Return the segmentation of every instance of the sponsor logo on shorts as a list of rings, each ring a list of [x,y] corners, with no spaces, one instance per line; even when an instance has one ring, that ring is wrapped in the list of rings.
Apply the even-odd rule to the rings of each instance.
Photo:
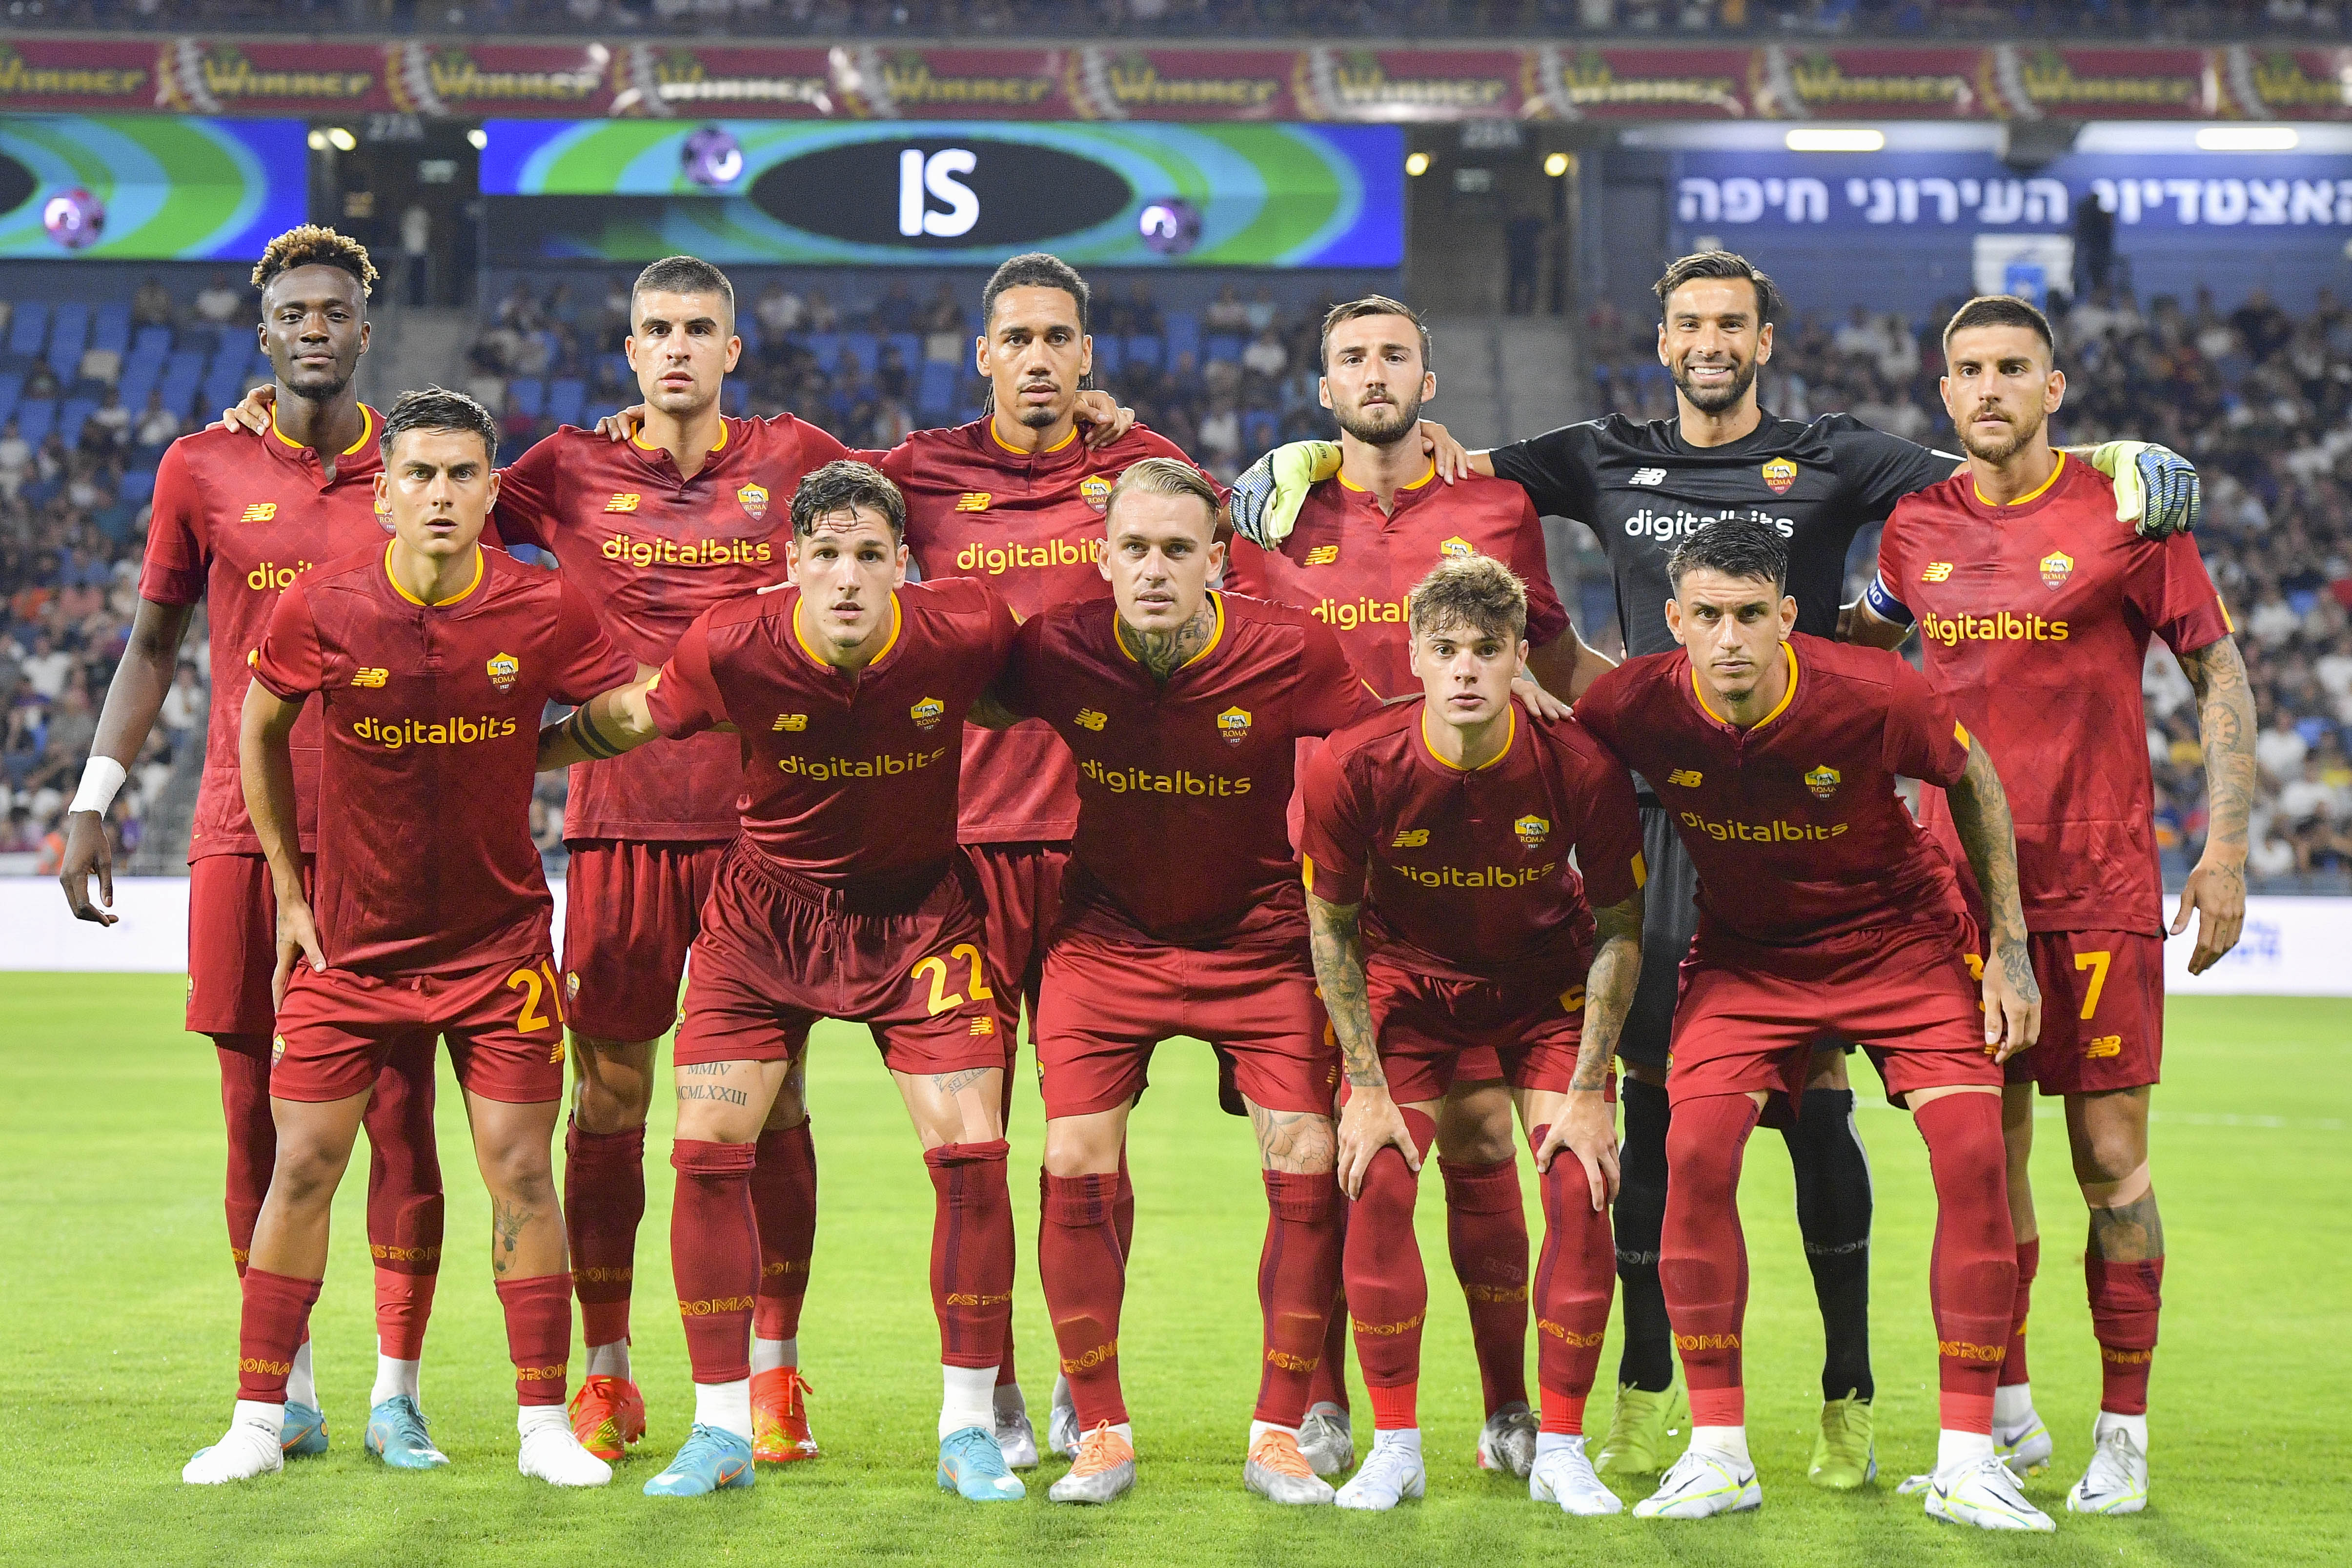
[[[1118,1352],[1118,1342],[1116,1339],[1088,1349],[1077,1357],[1062,1357],[1060,1363],[1063,1373],[1066,1376],[1095,1369],[1115,1360]]]
[[[762,1277],[768,1279],[782,1278],[795,1275],[807,1276],[810,1272],[812,1262],[808,1259],[778,1259],[762,1265]]]
[[[1948,581],[1954,568],[1953,562],[1933,562],[1927,564],[1921,574],[1921,582],[1934,584]]]
[[[969,1031],[970,1035],[976,1037],[992,1036],[995,1033],[993,1018],[986,1016],[980,1016],[971,1020]]]
[[[1449,560],[1466,559],[1476,553],[1474,546],[1465,539],[1460,536],[1453,536],[1442,542],[1439,546],[1439,552],[1442,558]]]
[[[574,1268],[572,1274],[576,1283],[632,1283],[634,1277],[634,1267],[583,1266]]]
[[[1079,484],[1079,496],[1090,509],[1098,513],[1106,511],[1113,483],[1106,475],[1097,474],[1088,476]]]
[[[1145,793],[1216,798],[1248,795],[1253,780],[1247,775],[1235,778],[1212,774],[1206,775],[1181,769],[1167,773],[1156,773],[1142,768],[1108,767],[1091,757],[1080,763],[1079,773],[1115,794]]]
[[[1391,842],[1391,848],[1420,847],[1426,846],[1430,837],[1430,830],[1425,828],[1400,830]]]
[[[311,569],[314,564],[305,559],[287,566],[265,560],[246,575],[246,586],[257,592],[282,591],[290,586],[300,574]],[[260,521],[248,516],[246,521]]]
[[[1692,788],[1699,787],[1703,780],[1702,771],[1691,769],[1675,769],[1667,775],[1667,784],[1680,787]]]
[[[1221,737],[1231,744],[1239,744],[1246,736],[1252,725],[1252,716],[1249,710],[1235,706],[1220,712],[1216,717],[1216,724]]]
[[[1307,551],[1302,563],[1307,566],[1328,565],[1336,563],[1339,554],[1339,547],[1336,544],[1314,546]]]
[[[1803,775],[1808,789],[1818,798],[1826,800],[1833,796],[1842,782],[1842,773],[1836,769],[1822,763]]]
[[[1939,1357],[1998,1365],[2005,1357],[2006,1344],[1979,1344],[1965,1341],[1938,1340]]]
[[[809,724],[806,713],[779,713],[772,727],[772,731],[804,731]]]
[[[353,737],[394,752],[413,744],[468,744],[497,741],[518,733],[517,720],[488,715],[467,717],[452,715],[441,720],[404,719],[383,721],[364,716],[351,727]]]
[[[1549,1335],[1570,1346],[1589,1348],[1600,1346],[1603,1342],[1604,1334],[1601,1330],[1588,1333],[1580,1333],[1556,1321],[1538,1316],[1537,1328],[1539,1334]]]
[[[2053,551],[2038,563],[2039,574],[2046,587],[2054,591],[2063,585],[2073,574],[2075,563],[2073,558],[2060,551]]]
[[[287,1049],[287,1042],[282,1034],[273,1036],[272,1060],[273,1066],[282,1058]]]
[[[1711,1334],[1675,1334],[1674,1339],[1677,1349],[1684,1352],[1713,1350],[1737,1350],[1741,1348],[1741,1337],[1738,1332]]]
[[[847,779],[870,779],[900,775],[933,765],[948,753],[945,746],[927,752],[876,754],[860,760],[843,757],[808,759],[794,755],[781,759],[777,765],[782,773],[820,784]]]
[[[677,1303],[682,1318],[698,1318],[739,1311],[752,1311],[755,1304],[754,1297],[746,1295],[690,1300],[679,1299]]]
[[[1468,868],[1451,866],[1431,868],[1395,866],[1389,868],[1398,875],[1423,888],[1433,889],[1507,890],[1533,886],[1557,872],[1560,863],[1556,859],[1535,868],[1517,868],[1491,866]]]
[[[1794,484],[1799,473],[1798,464],[1785,458],[1777,458],[1764,462],[1759,471],[1766,485],[1777,495],[1785,494]]]
[[[240,521],[246,523],[262,522],[273,521],[277,512],[277,504],[273,501],[247,503],[242,511]]]
[[[442,1249],[439,1246],[412,1247],[372,1243],[369,1249],[374,1260],[381,1263],[425,1263],[435,1262],[441,1257]]]
[[[1786,842],[1827,840],[1844,834],[1849,825],[1840,823],[1826,826],[1788,820],[1780,820],[1754,823],[1711,819],[1697,813],[1685,811],[1678,814],[1679,821],[1718,842]]]
[[[981,490],[961,492],[956,500],[954,510],[960,512],[979,512],[988,510],[992,498],[992,492]]]
[[[1514,833],[1528,849],[1538,848],[1547,840],[1551,830],[1551,825],[1548,819],[1531,814],[1518,818],[1514,824]]]
[[[1096,732],[1101,732],[1107,722],[1107,715],[1101,711],[1082,707],[1076,715],[1074,721],[1081,727]]]
[[[502,692],[511,689],[519,675],[519,660],[510,654],[499,652],[487,661],[486,671],[494,688]]]
[[[1506,1304],[1527,1301],[1529,1296],[1528,1285],[1508,1286],[1465,1282],[1462,1288],[1467,1300],[1475,1303],[1496,1303]]]
[[[1281,1370],[1296,1373],[1311,1373],[1319,1363],[1319,1356],[1302,1356],[1276,1348],[1269,1347],[1265,1351],[1264,1359],[1265,1363]]]
[[[291,1362],[280,1362],[254,1357],[240,1357],[237,1363],[237,1370],[242,1373],[256,1373],[273,1376],[286,1376],[290,1374]]]
[[[1425,1321],[1425,1313],[1418,1313],[1404,1321],[1388,1323],[1370,1323],[1351,1315],[1351,1324],[1356,1332],[1379,1337],[1394,1337],[1419,1330]]]
[[[575,1000],[581,989],[581,981],[577,971],[568,971],[566,976],[566,990],[567,999]]]
[[[1007,1304],[1012,1300],[1011,1293],[948,1292],[942,1299],[944,1304],[950,1306],[975,1307],[986,1307]]]
[[[1405,624],[1410,619],[1405,600],[1386,601],[1360,598],[1351,601],[1323,599],[1312,607],[1311,613],[1318,619],[1340,631],[1349,632],[1365,626]]]
[[[679,566],[690,568],[728,567],[768,563],[772,559],[772,547],[766,541],[638,539],[625,533],[607,539],[599,549],[604,558],[639,568],[656,566]]]
[[[936,727],[944,712],[944,704],[938,699],[927,696],[910,707],[908,714],[919,729],[928,731]]]
[[[637,510],[641,500],[641,492],[615,492],[608,500],[603,510],[607,513],[633,513]]]
[[[388,681],[388,668],[382,667],[362,667],[355,670],[352,682],[355,688],[382,689]]]
[[[541,1366],[516,1365],[515,1372],[516,1381],[524,1383],[543,1381],[562,1384],[568,1379],[568,1361]]]
[[[2121,1035],[2112,1035],[2096,1037],[2091,1040],[2083,1047],[2082,1054],[2085,1060],[2119,1057],[2123,1048],[2123,1040]]]
[[[736,498],[747,515],[754,521],[762,521],[768,510],[771,494],[766,488],[754,482],[746,482],[736,491]]]
[[[1051,539],[1034,543],[985,544],[975,542],[966,545],[955,558],[960,572],[1000,575],[1011,571],[1093,565],[1101,559],[1107,542],[1100,539]]]

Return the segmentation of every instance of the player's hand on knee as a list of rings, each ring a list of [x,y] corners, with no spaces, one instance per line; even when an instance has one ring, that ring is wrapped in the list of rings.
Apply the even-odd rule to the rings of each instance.
[[[1469,451],[1441,423],[1425,419],[1420,422],[1424,451],[1431,457],[1437,477],[1450,484],[1472,472]]]
[[[1554,1159],[1563,1149],[1575,1154],[1584,1170],[1594,1211],[1599,1212],[1615,1196],[1621,1179],[1613,1112],[1602,1090],[1571,1089],[1535,1153],[1538,1171],[1547,1174]]]
[[[107,925],[116,923],[119,917],[110,912],[112,899],[110,844],[101,813],[85,810],[68,815],[66,841],[62,856],[59,881],[75,919]],[[89,880],[93,872],[99,879],[100,901],[93,905],[89,895]]]
[[[2192,910],[2198,917],[2197,941],[2189,963],[2191,974],[2201,974],[2234,947],[2242,934],[2246,905],[2245,879],[2242,858],[2235,862],[2209,856],[2199,862],[2185,883],[2169,934],[2179,935],[2187,930]]]
[[[1076,417],[1078,423],[1086,426],[1086,442],[1090,450],[1099,450],[1115,443],[1125,436],[1137,422],[1134,408],[1120,405],[1111,394],[1097,389],[1080,392],[1076,403]]]
[[[609,442],[617,443],[631,440],[645,422],[646,407],[640,403],[605,416],[598,420],[595,428],[597,434],[604,436]]]
[[[1987,1051],[1999,1062],[2004,1062],[2018,1052],[2031,1047],[2038,1038],[2041,1023],[2042,1000],[2026,945],[2021,942],[1997,942],[1983,972],[1982,993]]]
[[[1383,1148],[1394,1145],[1402,1155],[1409,1169],[1418,1173],[1423,1163],[1402,1110],[1384,1085],[1353,1086],[1339,1121],[1337,1172],[1341,1188],[1351,1200],[1360,1196],[1371,1162]]]

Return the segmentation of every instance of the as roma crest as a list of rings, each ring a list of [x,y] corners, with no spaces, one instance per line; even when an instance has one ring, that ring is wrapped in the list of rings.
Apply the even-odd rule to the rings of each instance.
[[[2063,552],[2053,551],[2039,562],[2039,574],[2046,587],[2055,591],[2070,579],[2075,564],[2073,559]]]
[[[1803,776],[1810,791],[1820,799],[1829,799],[1835,794],[1842,781],[1842,775],[1838,770],[1826,765],[1818,765]]]
[[[1238,745],[1246,738],[1252,724],[1252,716],[1249,710],[1234,706],[1216,715],[1216,724],[1222,738],[1230,744]]]
[[[1106,475],[1097,474],[1088,476],[1079,483],[1079,496],[1090,509],[1098,513],[1105,512],[1113,486],[1110,479]]]
[[[519,660],[512,655],[501,652],[488,660],[486,668],[488,678],[495,688],[501,692],[510,690],[519,675]]]
[[[1517,818],[1514,825],[1514,831],[1520,841],[1529,850],[1539,848],[1547,839],[1551,830],[1551,824],[1546,819],[1533,814]]]
[[[1792,460],[1783,458],[1776,458],[1766,462],[1761,466],[1760,474],[1767,486],[1776,494],[1785,494],[1793,485],[1799,474],[1799,468]]]
[[[944,704],[938,699],[928,696],[910,707],[909,715],[919,730],[928,731],[935,727],[944,714]]]
[[[736,498],[749,517],[755,521],[762,521],[769,507],[770,494],[766,488],[753,482],[746,482],[736,491]]]

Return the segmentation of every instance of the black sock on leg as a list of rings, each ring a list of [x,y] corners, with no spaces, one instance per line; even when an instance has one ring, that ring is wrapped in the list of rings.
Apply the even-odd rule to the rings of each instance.
[[[1673,1340],[1659,1275],[1659,1256],[1667,1188],[1666,1138],[1670,1105],[1665,1089],[1630,1077],[1621,1081],[1625,1134],[1620,1150],[1621,1186],[1612,1212],[1618,1274],[1622,1296],[1624,1332],[1618,1381],[1647,1392],[1663,1392],[1671,1386],[1674,1372]]]
[[[1869,1248],[1874,1199],[1867,1159],[1853,1124],[1853,1091],[1810,1089],[1802,1097],[1799,1119],[1782,1130],[1794,1169],[1799,1223],[1822,1320],[1824,1338],[1823,1398],[1831,1401],[1856,1393],[1866,1401],[1874,1395],[1869,1345]]]

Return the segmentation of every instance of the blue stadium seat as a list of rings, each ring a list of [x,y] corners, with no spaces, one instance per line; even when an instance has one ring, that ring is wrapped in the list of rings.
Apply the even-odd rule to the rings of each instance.
[[[1097,381],[1120,374],[1124,363],[1124,345],[1121,340],[1114,336],[1096,337],[1093,347],[1093,363]]]
[[[1164,313],[1163,322],[1169,357],[1171,361],[1186,353],[1193,353],[1197,363],[1200,346],[1200,320],[1193,312],[1171,310]]]
[[[11,316],[7,349],[11,354],[37,355],[47,340],[49,325],[49,308],[44,300],[29,300],[17,302]]]
[[[103,349],[109,349],[120,353],[129,352],[131,333],[129,306],[121,303],[109,303],[99,307],[93,317],[89,346]]]
[[[153,469],[135,469],[125,473],[120,489],[120,500],[125,502],[144,503],[152,498],[156,478]]]
[[[1271,410],[1251,410],[1245,416],[1245,441],[1248,451],[1255,454],[1262,454],[1279,444],[1280,417]]]
[[[200,350],[182,349],[172,353],[166,362],[165,377],[167,381],[184,379],[192,383],[200,378],[205,357]]]
[[[923,418],[929,420],[944,420],[953,407],[957,387],[956,367],[948,363],[926,363],[921,365],[918,385],[917,412]]]
[[[1126,359],[1130,365],[1143,365],[1156,370],[1161,366],[1163,344],[1160,339],[1153,335],[1136,335],[1129,338],[1126,346]]]
[[[144,410],[148,400],[159,379],[159,372],[154,366],[134,365],[125,371],[118,385],[122,405],[133,412],[134,417]]]
[[[24,378],[20,373],[0,373],[0,423],[15,414],[22,392]]]
[[[901,356],[901,362],[910,372],[924,362],[924,345],[920,335],[909,332],[890,333],[882,340],[884,345],[897,349]]]
[[[1207,362],[1239,362],[1244,347],[1244,340],[1236,333],[1210,333],[1205,340],[1205,354]]]
[[[194,375],[176,376],[168,370],[161,384],[162,399],[165,407],[184,418],[189,417],[198,387],[197,379]]]
[[[629,366],[625,353],[614,353],[600,356],[599,364],[600,377],[607,373],[614,381],[625,387],[635,385],[635,373]]]
[[[854,354],[862,369],[870,373],[878,362],[878,339],[871,332],[854,331],[843,334],[843,348],[845,354]]]
[[[47,438],[56,421],[57,405],[55,399],[28,399],[20,404],[16,412],[20,436],[36,448]]]
[[[743,417],[749,415],[749,385],[740,379],[730,379],[722,384],[722,413],[732,417]]]
[[[546,384],[538,378],[516,377],[509,380],[507,391],[508,407],[530,418],[537,419],[542,412],[546,403]]]
[[[545,416],[559,425],[578,424],[584,404],[585,384],[578,378],[560,378],[550,383],[545,408]]]
[[[58,418],[58,427],[64,440],[69,447],[78,443],[84,424],[98,405],[97,399],[87,397],[72,397],[64,402]]]
[[[744,315],[739,312],[736,323],[736,334],[741,341],[743,353],[748,355],[757,353],[762,342],[761,325],[755,316]]]
[[[838,368],[843,346],[843,336],[836,332],[812,332],[805,335],[804,343],[822,369],[829,375]]]
[[[173,330],[167,325],[149,325],[139,328],[132,342],[131,357],[137,359],[152,358],[159,361],[169,355],[173,347]]]

